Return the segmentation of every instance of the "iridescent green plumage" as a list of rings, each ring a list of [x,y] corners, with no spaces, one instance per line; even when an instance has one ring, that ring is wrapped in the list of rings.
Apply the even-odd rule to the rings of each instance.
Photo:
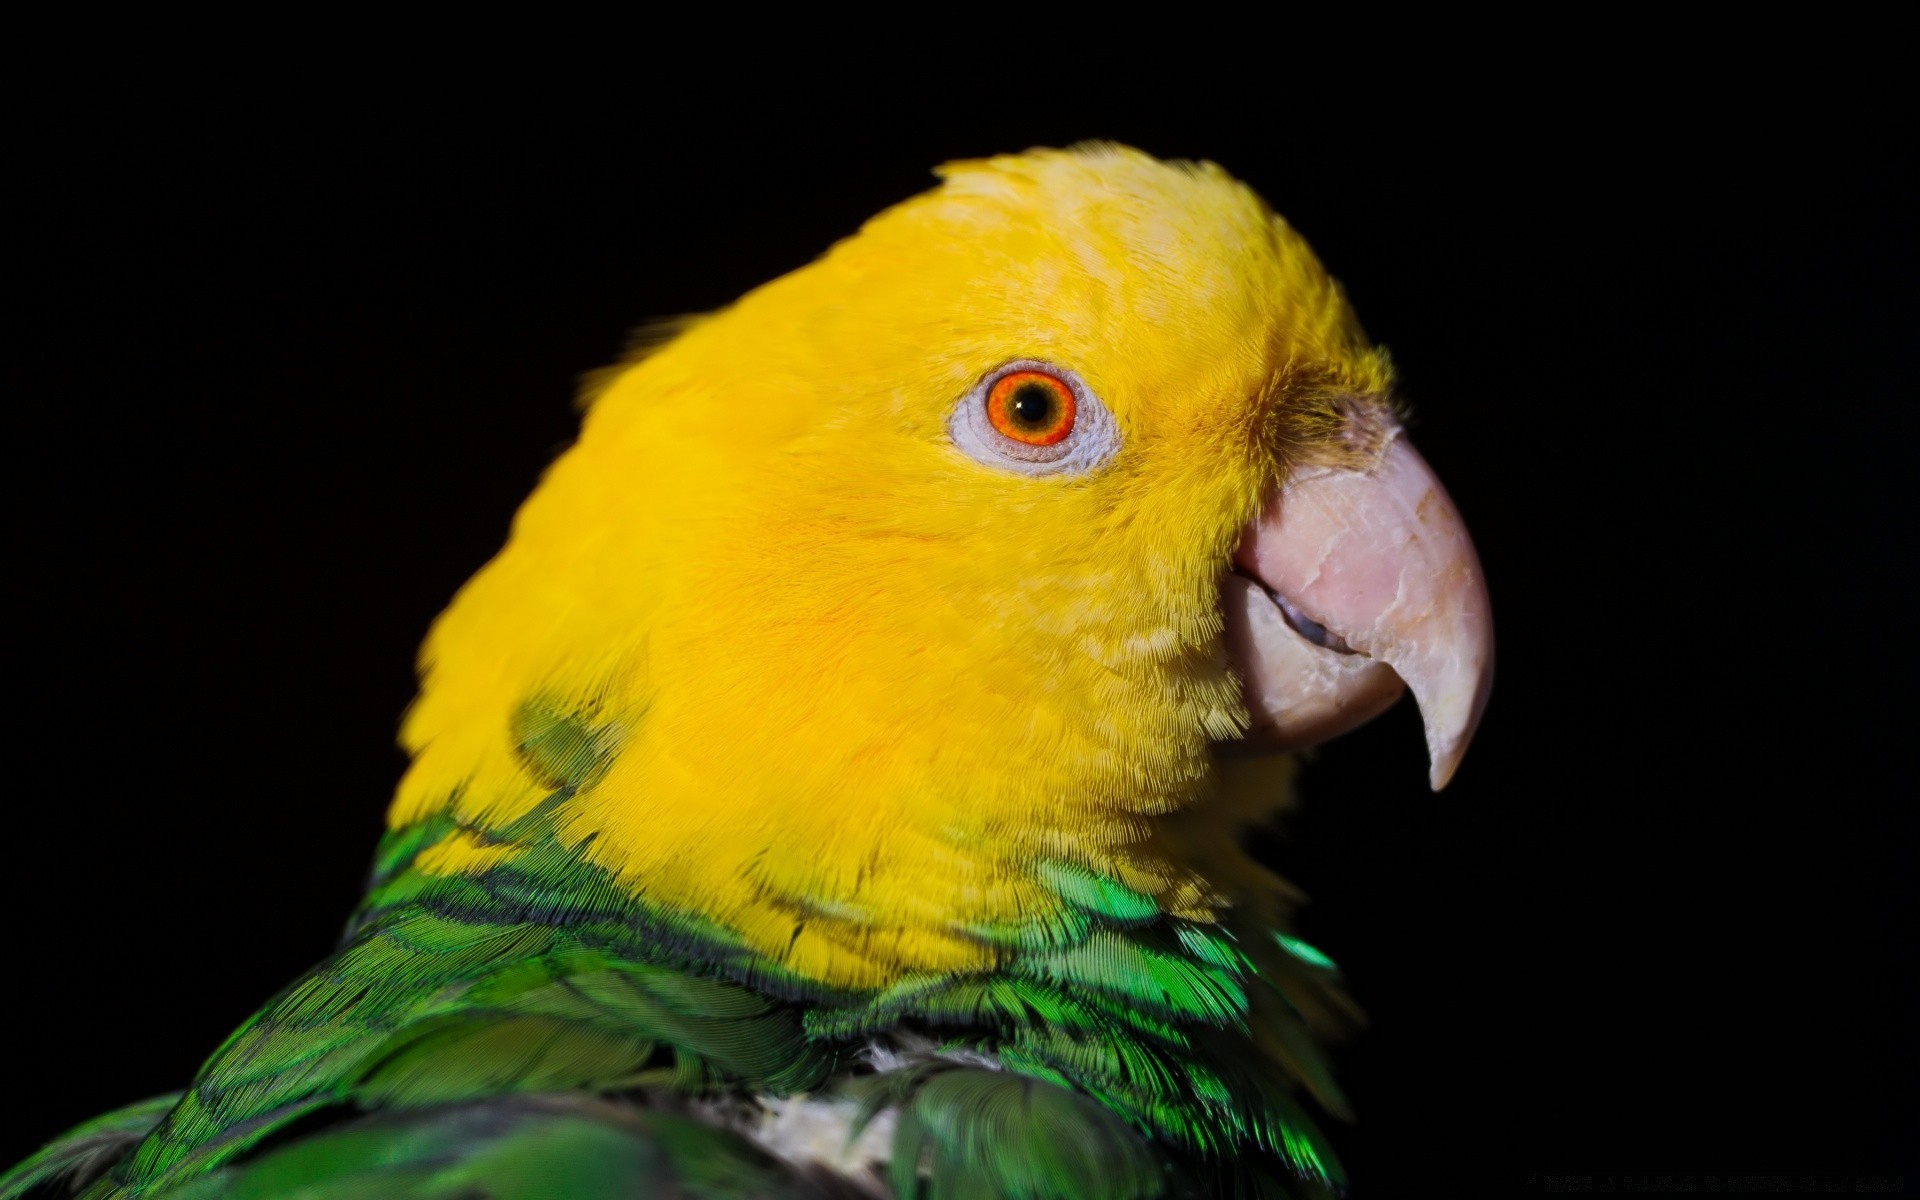
[[[1120,884],[1059,863],[1046,871],[1071,916],[1043,927],[979,932],[1002,953],[991,972],[914,977],[873,993],[833,993],[790,975],[703,921],[647,908],[552,838],[550,821],[572,794],[564,782],[535,818],[485,836],[521,848],[509,861],[471,877],[426,875],[413,858],[459,829],[445,816],[391,833],[382,844],[367,897],[338,952],[271,1001],[216,1052],[178,1104],[151,1102],[70,1133],[67,1165],[85,1177],[151,1127],[87,1192],[88,1196],[250,1197],[276,1195],[266,1180],[299,1178],[315,1198],[348,1194],[378,1168],[391,1195],[466,1195],[444,1181],[505,1172],[503,1164],[557,1138],[579,1147],[573,1161],[660,1165],[672,1157],[654,1144],[685,1105],[828,1092],[857,1099],[864,1121],[893,1112],[891,1183],[899,1195],[1129,1197],[1215,1192],[1283,1180],[1311,1191],[1340,1179],[1331,1155],[1291,1092],[1299,1081],[1339,1104],[1288,991],[1338,998],[1328,969],[1271,937],[1171,918]],[[804,1193],[818,1187],[717,1127],[744,1171]],[[0,1197],[22,1196],[66,1161],[58,1153],[0,1182]],[[1292,1058],[1250,1054],[1255,1031]],[[485,1196],[538,1195],[491,1182]],[[595,768],[590,756],[567,764],[576,780]]]

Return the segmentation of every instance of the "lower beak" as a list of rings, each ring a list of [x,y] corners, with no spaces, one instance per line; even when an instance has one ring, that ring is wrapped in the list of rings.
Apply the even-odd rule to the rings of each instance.
[[[1312,470],[1289,482],[1244,533],[1222,596],[1229,648],[1242,675],[1254,736],[1282,748],[1315,744],[1355,728],[1390,706],[1404,687],[1411,688],[1425,721],[1432,789],[1442,789],[1454,774],[1480,719],[1491,686],[1493,646],[1490,606],[1483,575],[1465,525],[1431,469],[1396,427],[1370,466],[1359,470]]]

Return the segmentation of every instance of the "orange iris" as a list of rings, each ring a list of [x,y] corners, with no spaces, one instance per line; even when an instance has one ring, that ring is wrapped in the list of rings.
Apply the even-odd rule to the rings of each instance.
[[[1023,370],[1009,373],[994,382],[986,399],[988,416],[995,430],[1009,438],[1031,446],[1050,446],[1062,441],[1073,431],[1076,417],[1076,400],[1073,392],[1061,379],[1041,371]]]

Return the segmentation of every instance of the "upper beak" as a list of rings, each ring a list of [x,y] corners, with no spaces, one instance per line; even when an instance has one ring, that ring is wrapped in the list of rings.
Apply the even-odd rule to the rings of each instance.
[[[1387,708],[1405,685],[1412,689],[1425,723],[1432,789],[1442,789],[1456,771],[1485,707],[1492,679],[1493,639],[1489,600],[1482,571],[1463,522],[1434,473],[1396,426],[1369,466],[1356,470],[1315,469],[1288,482],[1243,535],[1223,596],[1229,646],[1241,671],[1256,732],[1285,745],[1313,744],[1353,728]]]

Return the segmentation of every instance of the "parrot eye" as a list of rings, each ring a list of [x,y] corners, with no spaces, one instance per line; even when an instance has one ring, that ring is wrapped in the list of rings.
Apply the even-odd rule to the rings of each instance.
[[[1070,388],[1055,376],[1039,371],[1021,370],[1002,375],[990,388],[985,401],[990,422],[999,433],[1027,445],[1046,446],[1057,444],[1071,434],[1076,420],[1076,400]]]
[[[1073,372],[1044,362],[1021,360],[997,368],[966,394],[948,422],[954,445],[979,462],[1032,475],[1087,471],[1107,461],[1118,450],[1118,432],[1110,412]]]

